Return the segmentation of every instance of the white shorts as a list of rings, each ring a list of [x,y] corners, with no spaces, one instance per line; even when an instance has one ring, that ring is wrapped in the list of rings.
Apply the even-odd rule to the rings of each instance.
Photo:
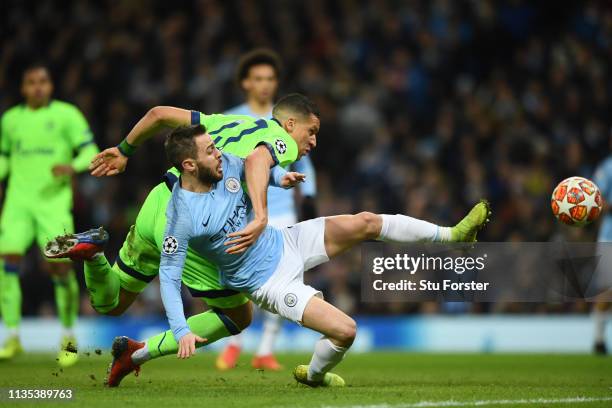
[[[289,226],[292,226],[297,223],[297,218],[295,214],[291,212],[286,214],[278,216],[271,216],[268,221],[268,224],[277,229],[282,229]]]
[[[309,220],[281,229],[283,240],[283,254],[275,271],[264,285],[249,295],[252,301],[264,309],[277,314],[287,319],[301,324],[304,310],[310,299],[314,296],[322,297],[322,293],[310,286],[304,284],[304,271],[308,270],[329,260],[325,250],[324,240],[325,224],[325,217]]]

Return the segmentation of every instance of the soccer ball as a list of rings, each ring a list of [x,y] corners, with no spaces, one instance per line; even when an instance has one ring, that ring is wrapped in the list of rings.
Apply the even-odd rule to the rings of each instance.
[[[601,212],[602,208],[602,198],[598,187],[591,181],[585,178],[579,177],[570,177],[560,182],[554,190],[551,199],[551,205],[553,213],[557,219],[568,225],[581,227],[586,225],[597,219]]]

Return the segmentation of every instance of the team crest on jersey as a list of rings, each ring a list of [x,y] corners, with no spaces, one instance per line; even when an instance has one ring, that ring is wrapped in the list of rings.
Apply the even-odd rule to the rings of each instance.
[[[170,255],[176,253],[178,249],[178,240],[173,236],[167,236],[164,240],[162,245],[162,249],[164,253]]]
[[[233,177],[228,177],[225,182],[225,186],[228,191],[232,193],[237,193],[240,189],[240,183],[237,179]]]
[[[287,147],[284,141],[280,139],[277,139],[275,142],[275,146],[278,151],[280,154],[284,154],[286,152],[287,148]]]
[[[289,307],[293,307],[297,304],[297,300],[298,300],[296,295],[292,293],[289,293],[285,295],[284,299],[284,303]]]

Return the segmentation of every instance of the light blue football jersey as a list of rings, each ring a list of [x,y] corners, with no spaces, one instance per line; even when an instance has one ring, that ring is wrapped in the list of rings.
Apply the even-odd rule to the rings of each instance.
[[[207,193],[197,193],[182,189],[179,182],[175,183],[166,213],[167,221],[160,261],[160,279],[162,299],[171,328],[177,341],[189,331],[184,314],[180,292],[182,271],[188,247],[217,266],[219,270],[221,284],[228,288],[247,293],[255,291],[265,283],[275,270],[283,253],[283,240],[280,231],[268,226],[253,245],[242,254],[229,254],[225,252],[229,247],[223,244],[228,240],[227,235],[245,228],[251,215],[252,205],[242,185],[244,178],[244,159],[223,152],[222,157],[223,178]],[[285,171],[276,165],[271,174],[271,183],[278,185]]]

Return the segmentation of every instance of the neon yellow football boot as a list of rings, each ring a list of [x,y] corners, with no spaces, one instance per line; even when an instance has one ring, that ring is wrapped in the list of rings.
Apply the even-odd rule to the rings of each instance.
[[[7,338],[3,346],[0,350],[0,360],[7,360],[11,359],[16,356],[23,353],[23,349],[18,336],[12,336]]]
[[[451,242],[476,242],[477,232],[485,226],[489,221],[492,213],[491,211],[489,202],[485,200],[482,200],[474,206],[470,211],[458,224],[451,228]]]
[[[345,387],[345,382],[339,375],[329,372],[325,374],[323,380],[319,382],[310,381],[307,377],[309,365],[300,365],[295,368],[293,373],[295,378],[298,382],[306,385],[312,387]]]
[[[61,343],[61,348],[58,354],[57,360],[60,367],[64,368],[69,367],[75,364],[78,360],[78,355],[76,345],[76,340],[74,336],[64,336]]]

